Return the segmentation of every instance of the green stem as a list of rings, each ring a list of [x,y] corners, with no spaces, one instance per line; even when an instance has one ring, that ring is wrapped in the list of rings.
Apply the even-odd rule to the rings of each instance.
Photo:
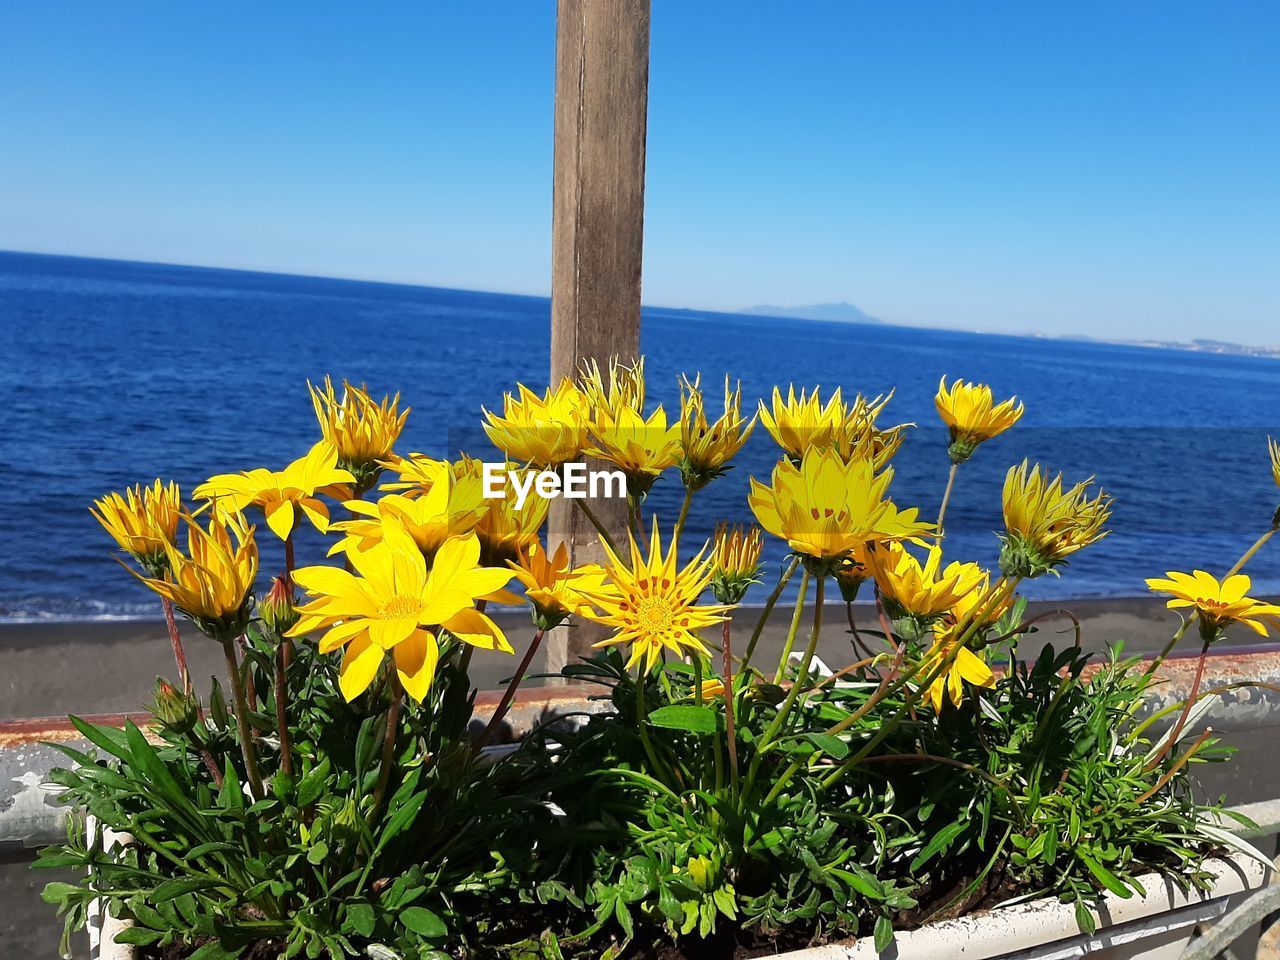
[[[255,801],[263,799],[264,791],[256,754],[256,747],[252,737],[245,694],[244,678],[237,660],[235,649],[236,639],[227,635],[221,640],[232,689],[241,750],[251,791]]]
[[[785,699],[761,738],[749,768],[741,800],[742,804],[751,795],[761,764],[807,683],[810,666],[815,655],[820,634],[825,591],[825,576],[819,576],[816,585],[813,625],[800,670]],[[801,587],[801,595],[797,608],[802,603],[809,573],[806,568]],[[766,799],[766,804],[776,796],[778,789],[776,785]],[[788,779],[793,769],[783,776]]]
[[[597,532],[603,542],[608,545],[615,555],[620,555],[616,544],[609,532],[596,515],[587,504],[585,498],[576,498],[574,501],[579,507]]]
[[[738,762],[736,738],[736,709],[737,699],[734,691],[733,660],[731,650],[731,620],[726,618],[722,625],[722,645],[724,682],[725,716],[725,732],[731,785],[736,789],[738,778]]]
[[[1273,537],[1278,528],[1274,526],[1258,538],[1255,542],[1240,558],[1233,567],[1229,570],[1224,579],[1229,578],[1238,573],[1269,540]]]
[[[661,776],[663,772],[663,767],[658,758],[647,729],[647,706],[644,693],[646,674],[645,668],[641,663],[637,668],[635,704],[637,728],[648,760],[655,776]]]
[[[391,697],[386,719],[386,724],[378,778],[373,799],[373,805],[368,816],[368,822],[373,823],[380,811],[389,781],[391,769],[395,759],[395,746],[398,733],[399,716],[403,697],[403,688],[396,669],[393,665],[388,668],[388,684]]]
[[[807,567],[803,572],[796,603],[788,634],[785,641],[778,666],[773,679],[773,684],[780,684],[784,675],[787,662],[793,649],[802,617],[808,584],[811,576]]]
[[[749,665],[764,628],[780,596],[792,577],[800,562],[800,556],[794,556],[780,578],[776,587],[767,599],[757,623],[749,640],[746,651],[740,660],[744,668]]]
[[[694,493],[693,486],[686,486],[685,494],[682,505],[675,528],[674,539],[678,541],[684,528],[691,505]]]
[[[545,633],[545,629],[539,628],[529,646],[512,681],[508,685],[500,702],[484,731],[477,742],[477,750],[488,744],[507,713],[516,691],[529,668],[533,657],[539,649]]]
[[[951,464],[945,489],[936,523],[935,537],[939,543],[943,536],[943,523],[956,478],[959,464],[953,461]]]
[[[820,783],[824,789],[830,788],[858,764],[895,729],[899,720],[911,709],[921,693],[929,688],[933,682],[948,671],[959,653],[977,633],[987,616],[1015,591],[1022,578],[1008,580],[1001,578],[992,592],[989,601],[972,614],[972,618],[962,631],[959,638],[931,672],[918,684],[914,695],[908,692],[902,705],[888,721],[882,724],[879,729],[858,752],[848,758]],[[927,661],[923,661],[894,684],[893,690],[901,689],[917,675]],[[832,734],[844,725],[843,721],[827,732]]]

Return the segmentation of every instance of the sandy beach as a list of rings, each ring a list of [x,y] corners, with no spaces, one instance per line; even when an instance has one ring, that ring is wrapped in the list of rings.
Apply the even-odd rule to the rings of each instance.
[[[174,677],[176,672],[165,625],[159,621],[66,622],[0,625],[0,651],[5,667],[0,684],[0,719],[141,710],[149,700],[155,676]],[[1158,599],[1143,597],[1032,603],[1032,615],[1065,608],[1080,619],[1086,647],[1099,650],[1122,639],[1129,652],[1151,653],[1163,648],[1179,621]],[[843,605],[827,605],[818,656],[835,668],[855,659]],[[224,673],[221,650],[183,623],[184,645],[196,684],[207,691],[209,677]],[[498,689],[514,670],[518,659],[494,654],[474,657],[473,679],[480,689]],[[761,639],[757,664],[776,664],[787,629],[791,610],[776,610]],[[1022,642],[1037,650],[1045,641],[1060,646],[1071,643],[1073,626],[1065,617],[1043,620],[1037,633]],[[533,635],[526,612],[494,614],[520,654]],[[735,637],[743,645],[759,613],[749,608],[740,613],[743,623],[735,627]],[[860,626],[871,626],[875,615],[869,604],[855,604],[855,618]],[[1226,643],[1252,643],[1260,639],[1250,631],[1236,631]],[[1191,636],[1183,641],[1182,652],[1193,652],[1199,647]]]

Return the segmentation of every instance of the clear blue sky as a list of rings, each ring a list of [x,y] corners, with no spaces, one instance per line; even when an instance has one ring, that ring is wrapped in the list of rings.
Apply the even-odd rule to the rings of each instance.
[[[713,308],[848,300],[889,321],[981,329],[1280,342],[1280,4],[1265,2],[856,3],[654,0],[644,297],[647,303]],[[544,293],[548,290],[554,25],[553,0],[428,3],[7,1],[0,16],[0,247]]]

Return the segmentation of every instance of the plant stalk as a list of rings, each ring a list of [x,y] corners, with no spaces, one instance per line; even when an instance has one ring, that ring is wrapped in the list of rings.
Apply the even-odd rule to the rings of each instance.
[[[935,538],[939,543],[943,536],[943,525],[947,509],[953,490],[959,464],[953,461],[950,466],[948,477],[936,523]]]
[[[251,791],[255,801],[263,799],[264,795],[263,785],[258,763],[256,748],[252,735],[249,720],[249,711],[246,699],[244,678],[235,652],[236,639],[229,635],[221,639],[233,694],[238,732],[241,743],[241,750]]]
[[[753,654],[771,613],[786,586],[792,577],[800,562],[799,556],[794,556],[780,578],[777,585],[766,601],[749,641],[746,651],[740,661],[745,669],[749,665]]]
[[[529,668],[533,658],[540,646],[545,633],[545,629],[539,628],[535,634],[518,668],[516,675],[508,685],[488,724],[476,743],[477,749],[485,747],[499,728],[509,709],[514,697],[515,693]]]

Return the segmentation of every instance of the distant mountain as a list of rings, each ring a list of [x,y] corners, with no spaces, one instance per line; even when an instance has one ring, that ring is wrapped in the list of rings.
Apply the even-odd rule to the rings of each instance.
[[[815,304],[814,305],[785,307],[781,306],[765,305],[754,306],[738,311],[742,314],[841,322],[849,322],[869,324],[880,324],[884,322],[867,314],[857,307],[848,303]]]

